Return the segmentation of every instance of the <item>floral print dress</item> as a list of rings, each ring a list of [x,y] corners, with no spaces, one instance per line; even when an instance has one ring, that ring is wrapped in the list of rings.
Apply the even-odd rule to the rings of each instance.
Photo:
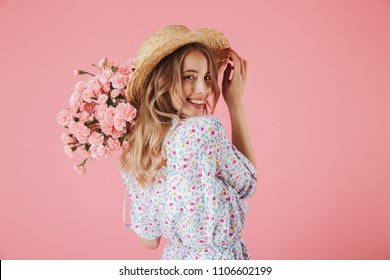
[[[162,259],[251,259],[241,233],[243,228],[248,206],[246,200],[253,192],[256,185],[257,173],[251,162],[230,143],[225,130],[220,120],[213,115],[206,115],[192,117],[182,120],[180,124],[175,120],[164,140],[163,147],[166,153],[166,164],[159,173],[166,175],[157,177],[154,185],[148,188],[142,188],[129,174],[121,173],[131,202],[130,212],[131,222],[130,227],[139,236],[146,239],[155,239],[161,236],[169,241],[163,252]]]

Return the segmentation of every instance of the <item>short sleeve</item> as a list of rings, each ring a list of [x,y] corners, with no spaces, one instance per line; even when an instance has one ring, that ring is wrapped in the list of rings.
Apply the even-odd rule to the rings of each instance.
[[[161,236],[160,221],[160,214],[153,197],[153,192],[143,187],[141,187],[131,175],[122,173],[122,178],[124,182],[129,197],[131,202],[130,211],[130,227],[139,237],[150,240],[155,239]]]
[[[209,121],[204,124],[201,124],[201,132],[202,144],[200,148],[200,153],[202,156],[203,165],[208,165],[208,168],[214,170],[217,176],[227,184],[236,190],[241,199],[246,199],[251,196],[255,189],[257,180],[257,171],[251,162],[231,143],[221,122],[217,117],[210,115],[208,118]]]

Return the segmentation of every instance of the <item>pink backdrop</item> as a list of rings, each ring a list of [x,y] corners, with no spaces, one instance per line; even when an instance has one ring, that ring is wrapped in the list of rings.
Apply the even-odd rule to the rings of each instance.
[[[185,24],[191,28],[210,27],[219,29],[227,35],[233,48],[249,61],[249,78],[245,95],[246,113],[257,158],[259,172],[258,189],[250,204],[244,235],[254,259],[390,259],[390,75],[390,1],[321,0],[311,1],[234,1],[157,1],[153,3],[140,1],[22,1],[0,0],[0,45],[2,108],[0,112],[2,160],[0,196],[0,259],[159,259],[164,246],[155,251],[142,248],[135,234],[123,226],[121,214],[124,190],[117,161],[119,154],[110,160],[100,160],[88,165],[88,175],[78,175],[72,170],[75,160],[65,157],[60,135],[64,130],[56,122],[57,113],[66,106],[74,85],[81,78],[72,76],[74,68],[92,70],[91,63],[97,63],[105,56],[119,64],[134,56],[141,43],[152,33],[169,24]],[[221,102],[216,113],[223,121],[229,133],[229,121],[225,105]]]

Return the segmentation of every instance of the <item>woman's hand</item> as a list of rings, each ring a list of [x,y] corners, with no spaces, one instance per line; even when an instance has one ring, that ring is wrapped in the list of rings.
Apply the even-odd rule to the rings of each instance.
[[[232,107],[239,107],[243,105],[243,93],[247,77],[247,61],[243,59],[233,50],[229,48],[228,51],[229,55],[229,59],[234,63],[234,67],[229,61],[224,73],[222,84],[222,93],[225,101],[230,110]],[[229,79],[233,70],[233,74],[231,80]]]
[[[251,144],[248,129],[246,124],[243,101],[243,92],[247,77],[247,62],[239,56],[236,52],[231,49],[228,49],[230,59],[234,64],[234,69],[229,61],[225,70],[222,85],[222,93],[229,110],[232,132],[232,144],[243,154],[249,159],[256,168],[256,164],[255,155]],[[232,78],[229,80],[232,70]]]

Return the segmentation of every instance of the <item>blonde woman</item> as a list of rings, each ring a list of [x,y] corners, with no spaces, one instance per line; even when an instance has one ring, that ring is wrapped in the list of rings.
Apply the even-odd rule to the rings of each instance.
[[[123,152],[121,159],[122,176],[131,201],[131,227],[139,237],[144,247],[153,249],[158,247],[162,236],[168,240],[161,259],[249,259],[250,255],[241,234],[247,210],[247,200],[254,192],[257,176],[255,159],[244,116],[243,93],[247,72],[247,62],[231,49],[224,35],[219,31],[207,28],[190,30],[183,26],[176,25],[167,27],[150,36],[141,47],[137,59],[137,67],[127,87],[127,96],[130,103],[139,111],[129,134],[129,148]],[[221,93],[218,83],[218,76],[223,70],[222,95],[229,109],[232,128],[232,144],[229,140],[220,120],[212,114]]]

